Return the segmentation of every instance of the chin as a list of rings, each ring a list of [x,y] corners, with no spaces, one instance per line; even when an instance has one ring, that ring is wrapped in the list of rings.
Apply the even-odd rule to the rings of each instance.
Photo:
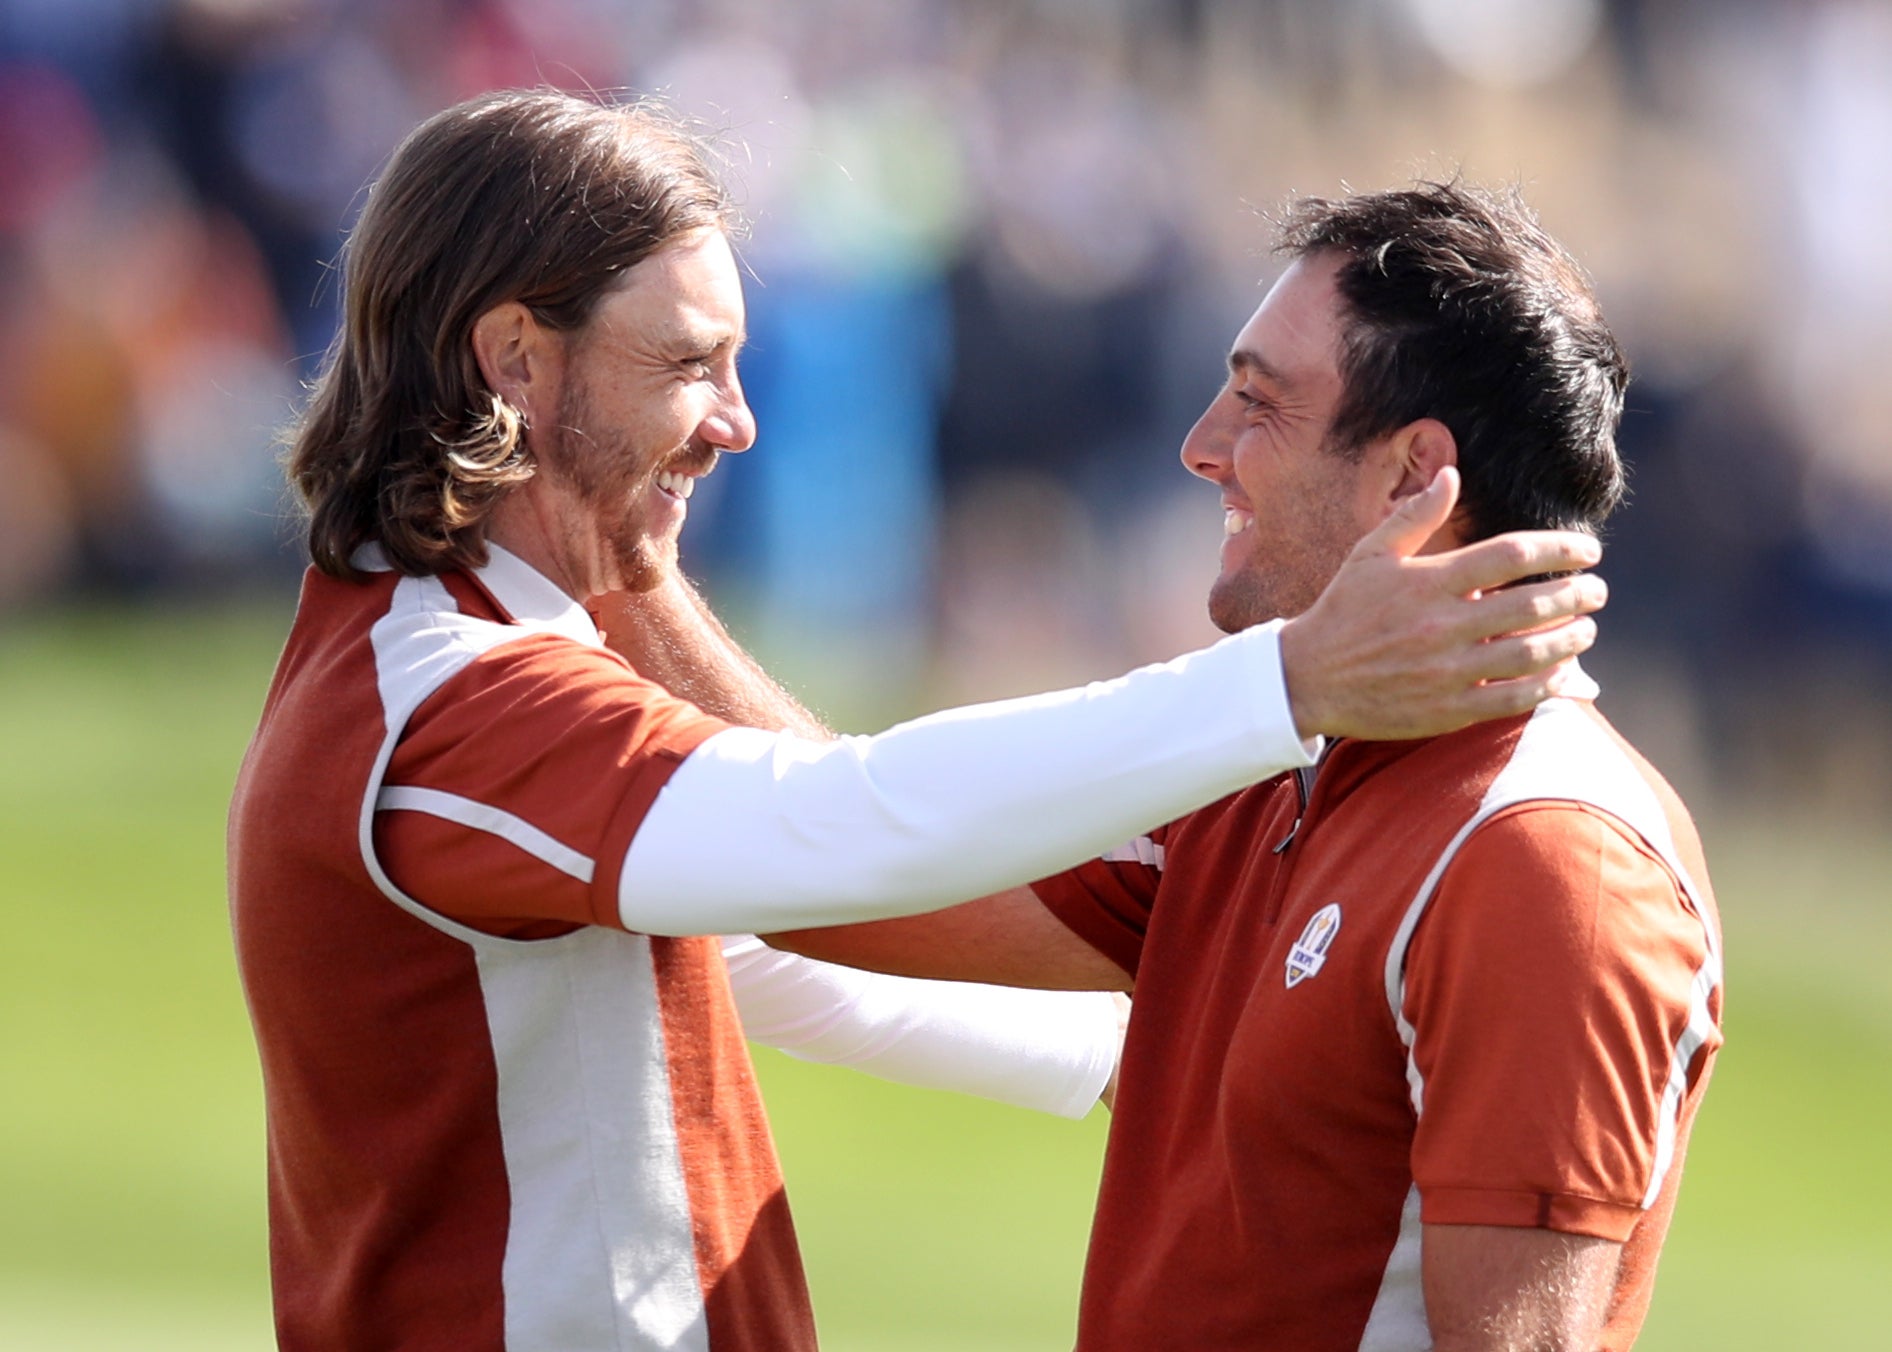
[[[1318,596],[1318,592],[1304,600],[1283,596],[1280,589],[1270,587],[1247,575],[1238,574],[1232,577],[1219,579],[1211,588],[1207,603],[1208,618],[1222,633],[1233,634],[1279,619],[1291,618],[1305,612]]]
[[[1233,634],[1275,618],[1277,611],[1268,605],[1250,580],[1239,576],[1218,580],[1211,588],[1207,604],[1207,612],[1211,623],[1224,633]]]
[[[1265,622],[1272,617],[1245,611],[1232,610],[1211,605],[1207,614],[1211,623],[1224,634],[1235,634]]]
[[[676,569],[677,553],[675,540],[656,540],[644,535],[630,540],[621,540],[614,543],[613,556],[619,579],[619,590],[632,593],[648,592],[657,588]]]

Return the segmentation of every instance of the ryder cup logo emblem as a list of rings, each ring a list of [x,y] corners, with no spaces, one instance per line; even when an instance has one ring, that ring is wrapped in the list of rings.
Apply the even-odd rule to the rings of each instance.
[[[1335,902],[1324,907],[1314,915],[1290,951],[1286,964],[1286,986],[1291,989],[1302,981],[1318,974],[1341,923],[1341,907]]]

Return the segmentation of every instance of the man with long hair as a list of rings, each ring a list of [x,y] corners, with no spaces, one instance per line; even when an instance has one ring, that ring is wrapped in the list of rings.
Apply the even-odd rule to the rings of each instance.
[[[1436,558],[1410,557],[1452,507],[1451,471],[1374,533],[1307,614],[1101,686],[931,716],[872,737],[833,738],[736,648],[677,571],[676,542],[695,482],[756,435],[736,372],[745,319],[726,199],[693,139],[658,112],[545,92],[488,96],[437,115],[407,138],[375,187],[346,252],[345,320],[288,459],[308,511],[312,568],[231,807],[230,879],[237,950],[262,1058],[269,1127],[271,1253],[279,1338],[284,1347],[804,1348],[815,1336],[780,1179],[716,936],[868,921],[930,910],[1039,877],[1311,756],[1321,735],[1413,736],[1534,707],[1591,639],[1602,585],[1582,575],[1506,588],[1514,579],[1586,567],[1597,550],[1580,534],[1531,532]]]

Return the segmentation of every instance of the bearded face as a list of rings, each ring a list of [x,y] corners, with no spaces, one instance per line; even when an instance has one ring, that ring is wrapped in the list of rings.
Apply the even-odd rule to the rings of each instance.
[[[542,469],[561,484],[591,522],[602,558],[621,589],[641,592],[653,588],[676,563],[678,540],[694,480],[715,468],[717,450],[688,438],[679,443],[659,438],[647,427],[616,423],[600,415],[587,381],[574,380],[567,388]]]
[[[737,376],[736,359],[744,338],[744,312],[736,264],[722,230],[704,229],[681,237],[627,270],[619,284],[600,299],[589,321],[576,331],[556,335],[538,348],[526,369],[531,378],[555,383],[553,418],[540,415],[529,432],[539,471],[519,500],[520,529],[538,537],[548,570],[578,598],[612,591],[653,589],[675,570],[678,538],[696,480],[714,468],[721,452],[747,450],[756,431]]]

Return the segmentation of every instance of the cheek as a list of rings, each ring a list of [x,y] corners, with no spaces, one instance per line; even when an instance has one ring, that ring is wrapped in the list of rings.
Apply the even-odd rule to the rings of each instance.
[[[706,415],[711,402],[700,396],[693,385],[680,388],[674,387],[655,394],[626,411],[626,426],[635,429],[634,441],[656,458],[667,456],[692,438]]]
[[[1282,491],[1282,452],[1275,439],[1263,429],[1250,429],[1236,441],[1233,463],[1234,474],[1238,484],[1258,509],[1279,497]]]

